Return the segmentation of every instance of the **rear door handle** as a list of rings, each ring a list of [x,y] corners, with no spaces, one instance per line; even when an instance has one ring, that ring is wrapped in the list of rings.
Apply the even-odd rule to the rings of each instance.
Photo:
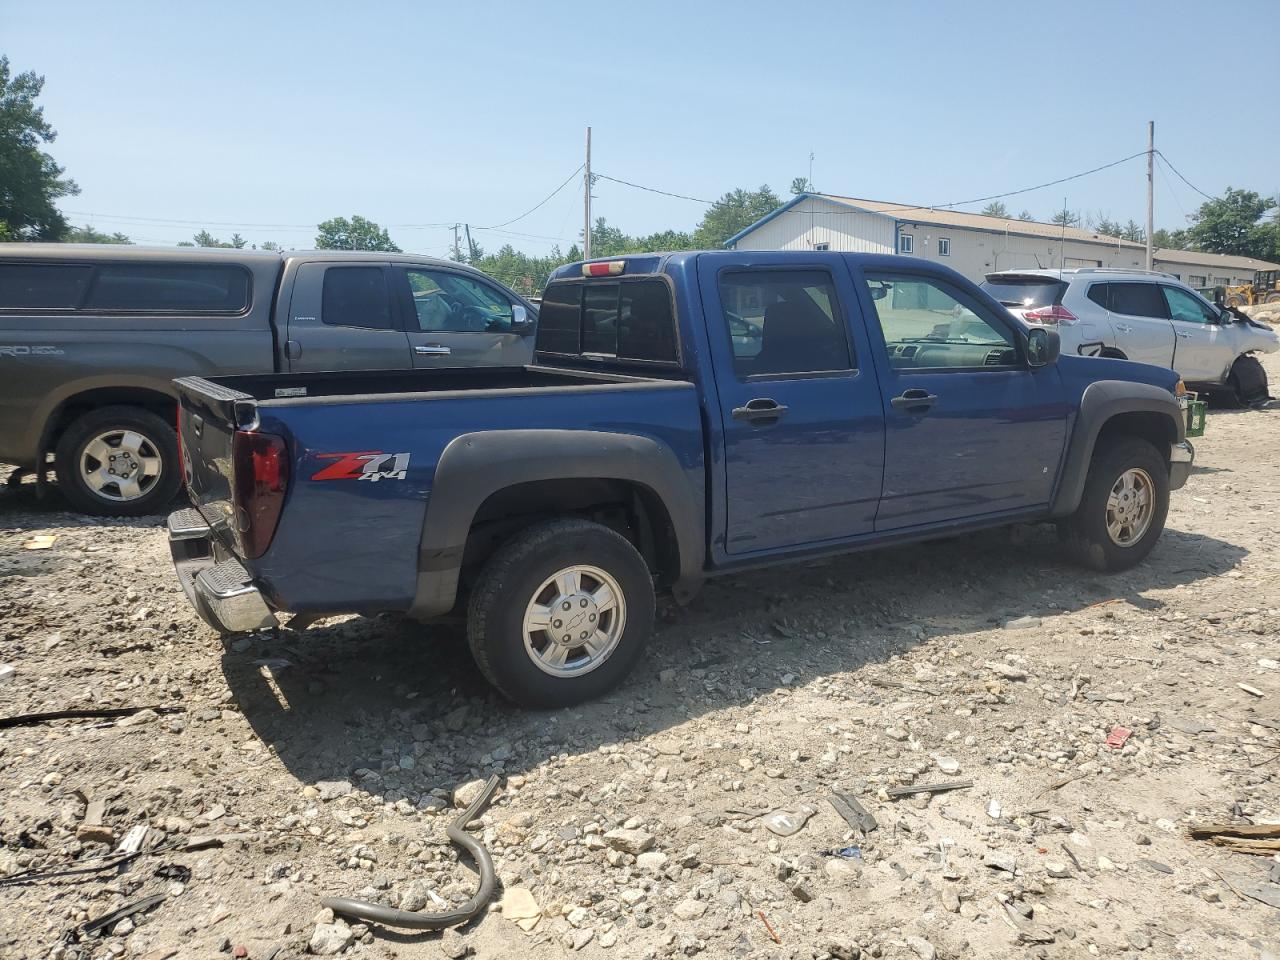
[[[450,347],[437,344],[429,345],[415,345],[414,350],[415,354],[431,356],[450,355],[452,351]]]
[[[1123,333],[1128,333],[1132,332],[1132,327],[1128,325],[1122,324],[1116,324],[1115,327],[1116,330]]]
[[[746,405],[732,409],[731,414],[733,419],[761,426],[770,425],[777,422],[779,418],[788,411],[788,407],[780,404],[770,398],[757,398],[749,401]]]
[[[1178,332],[1176,337],[1183,339],[1192,339],[1192,335],[1188,333]]]
[[[926,390],[918,388],[907,389],[902,395],[890,399],[891,406],[897,409],[921,413],[928,411],[938,399],[936,395],[929,394]]]

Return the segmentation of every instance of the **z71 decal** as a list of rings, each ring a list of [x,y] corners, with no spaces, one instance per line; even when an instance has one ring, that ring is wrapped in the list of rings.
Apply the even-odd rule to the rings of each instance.
[[[336,461],[311,476],[311,480],[365,480],[374,482],[387,479],[404,480],[406,476],[410,458],[410,453],[384,453],[380,451],[357,451],[359,452],[317,454],[317,458]]]

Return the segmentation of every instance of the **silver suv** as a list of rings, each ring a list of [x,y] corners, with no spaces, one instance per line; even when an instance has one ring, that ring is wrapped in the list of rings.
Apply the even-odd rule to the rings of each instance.
[[[1270,327],[1214,305],[1171,275],[1131,269],[1081,267],[1059,270],[1018,270],[988,274],[981,287],[1029,324],[1046,326],[1059,331],[1063,352],[1134,360],[1174,369],[1193,390],[1228,393],[1242,404],[1257,404],[1269,398],[1265,371],[1252,353],[1280,351],[1280,339]]]

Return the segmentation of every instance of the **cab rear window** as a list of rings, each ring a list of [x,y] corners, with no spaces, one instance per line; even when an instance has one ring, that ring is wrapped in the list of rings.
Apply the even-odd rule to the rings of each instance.
[[[642,362],[676,363],[678,359],[674,318],[669,290],[663,281],[655,278],[625,279],[608,281],[567,281],[550,284],[544,293],[539,315],[537,351],[544,354],[592,356]]]

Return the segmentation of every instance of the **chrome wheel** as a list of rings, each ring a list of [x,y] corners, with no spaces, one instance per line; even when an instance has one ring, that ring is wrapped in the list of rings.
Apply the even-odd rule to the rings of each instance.
[[[1108,497],[1106,511],[1107,530],[1112,542],[1121,547],[1130,546],[1142,539],[1150,527],[1155,511],[1155,485],[1147,471],[1135,467],[1124,471],[1117,479]]]
[[[120,502],[136,500],[148,494],[159,482],[163,468],[163,462],[156,444],[144,435],[132,430],[111,430],[98,435],[84,447],[79,459],[80,478],[94,494],[106,500]]]
[[[616,580],[601,568],[585,565],[573,565],[547,578],[535,592],[527,606],[523,622],[524,648],[534,663],[541,671],[556,677],[572,677],[587,673],[600,666],[616,649],[625,627],[626,609],[624,596]]]

